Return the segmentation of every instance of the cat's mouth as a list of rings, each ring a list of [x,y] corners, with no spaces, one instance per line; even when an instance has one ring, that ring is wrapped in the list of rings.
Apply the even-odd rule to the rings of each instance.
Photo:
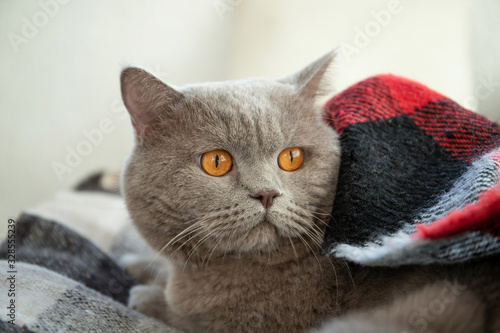
[[[306,250],[311,248],[315,245],[310,245],[309,236],[308,235],[288,227],[281,224],[279,219],[273,218],[273,214],[266,213],[261,218],[253,227],[246,231],[245,235],[238,243],[238,249],[235,251],[242,253],[248,252],[255,253],[256,251],[259,253],[273,253],[291,245],[294,250],[298,250],[302,244],[304,245]],[[293,251],[293,255],[295,256],[298,254]]]
[[[213,249],[217,248],[222,253],[262,253],[275,252],[284,245],[287,246],[291,243],[302,242],[309,242],[310,236],[320,238],[312,234],[315,230],[307,230],[307,226],[311,223],[280,209],[269,209],[265,211],[255,212],[244,219],[239,220],[235,220],[218,228],[218,238],[216,239],[210,236],[201,236],[204,241],[205,245]],[[212,231],[208,231],[208,235],[216,234]]]
[[[263,228],[271,230],[275,232],[276,234],[277,230],[277,227],[273,221],[271,214],[268,213],[270,212],[265,212],[255,225],[251,230],[258,228]]]
[[[259,227],[263,228],[267,228],[272,229],[277,235],[279,232],[279,224],[276,222],[274,216],[273,218],[274,213],[267,211],[262,215],[262,216],[259,221],[254,227],[255,228]]]
[[[257,251],[262,252],[275,251],[279,241],[279,231],[275,221],[273,221],[272,213],[266,212],[259,216],[255,216],[255,218],[252,222],[247,224],[246,228],[239,233],[232,233],[229,235],[228,241],[235,246],[234,250],[237,252],[252,252]]]
[[[267,223],[273,225],[273,224],[270,219],[270,215],[269,211],[266,211],[263,215],[260,223]]]

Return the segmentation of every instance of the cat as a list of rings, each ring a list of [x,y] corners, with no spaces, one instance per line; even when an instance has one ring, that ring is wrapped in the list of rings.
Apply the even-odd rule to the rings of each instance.
[[[124,168],[122,189],[130,216],[138,230],[151,246],[167,259],[169,268],[164,291],[155,286],[136,287],[129,302],[131,307],[187,332],[304,332],[319,326],[329,318],[337,318],[321,327],[321,332],[414,331],[421,326],[412,325],[409,319],[415,306],[428,304],[434,295],[450,285],[467,286],[460,296],[470,305],[477,304],[473,313],[484,319],[489,314],[483,298],[498,297],[498,284],[492,284],[489,296],[477,296],[482,287],[469,284],[475,277],[462,272],[483,272],[489,277],[500,272],[488,261],[444,267],[438,265],[385,268],[363,267],[323,255],[321,245],[334,203],[340,158],[340,145],[336,132],[323,120],[322,102],[334,94],[332,73],[337,52],[332,51],[295,74],[277,80],[257,79],[187,85],[179,88],[166,84],[143,69],[128,67],[121,72],[121,88],[123,100],[130,115],[135,135],[135,147]],[[461,326],[464,332],[487,327],[498,327],[496,323],[471,319]],[[449,318],[456,314],[466,318],[457,300],[448,305],[442,318]],[[422,331],[442,328],[439,321],[428,321]]]

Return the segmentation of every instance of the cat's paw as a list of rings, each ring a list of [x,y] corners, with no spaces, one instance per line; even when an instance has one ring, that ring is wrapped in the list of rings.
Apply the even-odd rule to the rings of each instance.
[[[167,304],[165,298],[164,291],[161,287],[155,286],[137,285],[131,289],[127,306],[147,316],[156,318],[165,321],[166,317],[167,309]]]

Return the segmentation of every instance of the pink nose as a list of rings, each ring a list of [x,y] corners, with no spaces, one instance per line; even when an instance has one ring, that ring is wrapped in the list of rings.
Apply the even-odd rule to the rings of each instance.
[[[260,200],[264,208],[267,209],[271,207],[273,203],[273,199],[280,195],[281,194],[277,191],[273,190],[260,190],[251,195],[251,197],[255,198]]]

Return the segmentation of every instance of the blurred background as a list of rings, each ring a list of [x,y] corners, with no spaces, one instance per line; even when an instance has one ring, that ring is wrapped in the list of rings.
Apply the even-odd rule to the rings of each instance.
[[[337,86],[340,90],[370,75],[389,72],[419,81],[450,97],[459,103],[496,121],[500,119],[500,2],[495,0],[364,0],[345,1],[335,0],[151,0],[147,1],[47,0],[32,1],[0,0],[0,127],[1,139],[0,182],[2,190],[0,204],[0,235],[5,233],[8,218],[15,218],[23,209],[52,198],[57,191],[69,189],[92,172],[104,169],[120,169],[132,145],[132,133],[129,120],[120,98],[118,74],[123,65],[132,64],[145,68],[173,85],[259,76],[278,77],[292,73],[335,47],[341,48]]]

